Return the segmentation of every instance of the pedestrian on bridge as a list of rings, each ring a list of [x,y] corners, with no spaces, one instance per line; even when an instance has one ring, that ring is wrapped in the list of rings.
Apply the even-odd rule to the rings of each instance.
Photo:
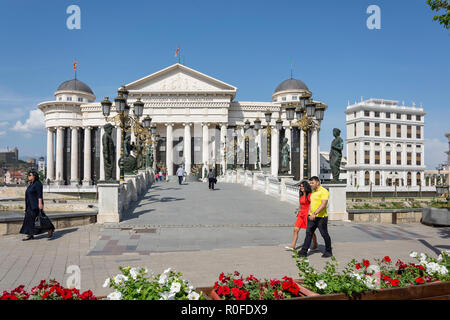
[[[301,181],[299,189],[299,202],[300,206],[297,215],[297,219],[295,223],[292,242],[290,246],[286,246],[285,249],[289,250],[293,250],[296,246],[298,235],[300,229],[307,229],[308,220],[308,216],[310,208],[311,198],[312,189],[310,185],[307,181]],[[317,239],[314,232],[312,238],[314,244],[312,250],[314,250],[318,248]]]

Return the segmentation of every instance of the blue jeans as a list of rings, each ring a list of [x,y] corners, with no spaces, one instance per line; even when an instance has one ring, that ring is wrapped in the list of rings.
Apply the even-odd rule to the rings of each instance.
[[[331,243],[331,239],[328,233],[327,227],[328,217],[320,218],[315,218],[312,222],[308,216],[308,221],[307,225],[305,241],[300,252],[301,253],[306,255],[309,248],[311,244],[312,237],[316,229],[318,228],[325,242],[325,251],[331,253],[332,253]]]

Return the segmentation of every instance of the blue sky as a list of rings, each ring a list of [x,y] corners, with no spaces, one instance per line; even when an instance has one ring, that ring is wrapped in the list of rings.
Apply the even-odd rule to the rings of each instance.
[[[321,150],[328,151],[332,139],[332,127],[346,128],[344,111],[348,100],[352,103],[360,99],[377,98],[405,101],[406,105],[422,103],[425,110],[426,165],[431,168],[444,161],[448,144],[444,135],[450,131],[450,63],[448,56],[450,49],[450,33],[432,19],[434,15],[424,0],[367,1],[363,0],[283,1],[202,1],[198,0],[172,1],[75,1],[46,1],[1,0],[0,5],[0,36],[3,42],[0,51],[0,149],[17,146],[21,156],[46,156],[46,136],[36,111],[38,102],[53,99],[53,94],[60,83],[73,78],[73,60],[78,60],[78,77],[92,88],[99,102],[105,96],[113,96],[120,85],[131,82],[175,63],[174,52],[179,43],[187,66],[238,87],[236,100],[269,101],[276,86],[290,76],[290,58],[294,60],[293,76],[305,82],[313,93],[313,97],[329,104],[321,130]],[[77,4],[81,9],[81,30],[69,30],[66,26],[67,6]],[[365,24],[369,16],[365,10],[371,5],[378,5],[381,10],[381,30],[369,30]]]

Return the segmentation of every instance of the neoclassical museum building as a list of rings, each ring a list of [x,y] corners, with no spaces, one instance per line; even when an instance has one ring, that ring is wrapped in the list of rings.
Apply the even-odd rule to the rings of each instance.
[[[215,166],[218,173],[223,173],[225,169],[236,169],[259,170],[273,176],[280,176],[280,152],[285,137],[290,148],[289,175],[298,180],[306,176],[319,175],[319,138],[320,122],[328,105],[312,99],[312,93],[304,83],[291,77],[278,85],[272,95],[272,101],[263,102],[247,101],[235,101],[237,88],[178,63],[125,85],[128,92],[127,103],[133,110],[133,103],[139,99],[145,104],[142,118],[149,116],[156,129],[153,146],[154,166],[166,169],[169,176],[174,175],[178,166],[183,165],[188,174]],[[45,115],[45,125],[47,132],[47,182],[56,185],[92,185],[105,177],[103,166],[102,137],[107,120],[103,114],[101,102],[96,102],[96,96],[89,86],[76,78],[62,83],[55,92],[55,100],[40,103],[38,107]],[[116,149],[116,159],[120,159],[121,130],[116,124],[112,134]],[[115,115],[114,97],[117,93],[111,92],[111,116]],[[306,104],[315,106],[316,112],[312,111],[307,118]],[[255,127],[255,121],[261,124],[261,128]],[[119,178],[119,165],[115,176]],[[132,142],[136,138],[131,134]]]

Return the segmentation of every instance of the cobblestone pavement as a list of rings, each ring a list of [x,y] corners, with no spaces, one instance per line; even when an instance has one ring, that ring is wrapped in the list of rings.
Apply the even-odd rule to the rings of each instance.
[[[12,235],[0,237],[0,291],[12,289],[23,283],[29,289],[41,280],[53,278],[65,284],[70,275],[66,273],[68,265],[78,265],[81,270],[81,290],[92,289],[96,295],[105,295],[111,291],[102,287],[104,279],[118,273],[118,266],[146,266],[158,274],[170,266],[179,271],[196,286],[212,286],[220,272],[230,272],[235,270],[261,277],[299,276],[292,253],[283,249],[291,241],[295,206],[240,185],[219,183],[216,191],[209,191],[207,184],[195,183],[180,185],[170,182],[158,182],[137,204],[126,213],[121,223],[112,225],[93,225],[57,230],[53,239],[49,241],[45,235],[37,236],[35,240],[22,242],[23,235]],[[412,250],[436,255],[441,251],[450,249],[450,228],[433,228],[418,224],[391,225],[359,224],[331,221],[328,225],[333,244],[333,253],[342,266],[353,258],[379,258],[389,255],[394,259],[399,258],[409,260],[408,253]],[[309,258],[312,264],[320,270],[327,260],[320,257],[324,248],[322,238],[318,233],[319,249],[311,252]],[[298,245],[302,243],[305,233],[301,230]]]

